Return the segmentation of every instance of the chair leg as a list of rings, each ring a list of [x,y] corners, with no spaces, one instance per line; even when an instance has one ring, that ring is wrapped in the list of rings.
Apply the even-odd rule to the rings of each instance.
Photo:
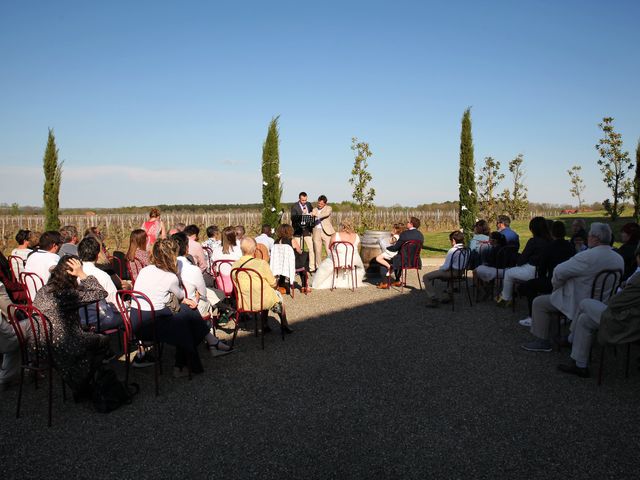
[[[239,317],[240,315],[238,311],[236,311],[235,320],[235,325],[231,343],[231,347],[233,348],[236,338],[238,329],[239,321]]]
[[[468,278],[465,277],[465,284],[468,296],[470,307],[473,307],[472,298],[469,285]]]
[[[598,386],[601,386],[602,383],[604,366],[605,354],[606,347],[603,345],[601,348],[601,354],[599,370],[598,379]]]
[[[51,427],[52,423],[52,413],[53,391],[53,369],[51,365],[49,365],[48,372],[48,377],[49,375],[48,382],[49,386],[48,393],[48,427]]]
[[[23,367],[21,367],[20,381],[19,386],[18,396],[17,403],[16,418],[19,418],[20,412],[21,403],[23,388],[25,371]]]
[[[422,287],[422,285],[420,275],[420,273],[418,269],[416,269],[416,272],[418,279],[420,290],[424,289]]]

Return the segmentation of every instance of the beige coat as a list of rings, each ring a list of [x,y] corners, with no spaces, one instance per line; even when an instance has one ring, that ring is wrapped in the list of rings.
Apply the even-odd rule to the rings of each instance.
[[[617,344],[634,342],[640,340],[640,274],[631,277],[622,291],[618,294],[611,298],[606,309],[601,314],[598,338],[599,343],[604,344]]]
[[[316,216],[318,221],[320,220],[322,228],[324,234],[330,236],[334,234],[335,230],[331,222],[332,209],[329,205],[325,205],[325,206],[320,213],[317,207],[314,207],[312,211],[312,215]]]
[[[579,253],[556,267],[552,278],[553,290],[551,297],[551,304],[565,315],[569,319],[576,319],[580,303],[583,299],[590,298],[593,281],[596,275],[603,270],[617,270],[624,271],[624,261],[622,257],[608,246],[602,245],[590,248]],[[595,292],[598,299],[600,292]],[[605,298],[609,295],[605,294]]]

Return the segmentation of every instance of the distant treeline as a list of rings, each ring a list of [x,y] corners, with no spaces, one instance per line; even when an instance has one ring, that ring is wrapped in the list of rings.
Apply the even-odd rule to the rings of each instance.
[[[254,204],[164,204],[148,206],[130,206],[114,208],[60,208],[61,215],[79,215],[89,213],[147,213],[150,209],[155,207],[165,212],[185,212],[194,213],[219,212],[235,212],[254,211],[262,209],[262,204],[252,203]],[[448,201],[422,204],[413,207],[409,207],[398,204],[387,207],[378,206],[377,209],[386,210],[412,209],[429,211],[458,209],[458,201]],[[5,203],[0,205],[0,214],[7,215],[42,215],[43,207],[21,206],[15,203],[11,205]],[[570,209],[575,209],[575,205],[567,204],[539,203],[529,202],[529,211],[544,211]],[[357,209],[356,205],[349,201],[343,201],[339,203],[330,203],[335,211],[349,212]],[[599,210],[603,206],[598,201],[590,205],[583,205],[583,209]],[[289,211],[293,203],[282,203],[282,210]]]

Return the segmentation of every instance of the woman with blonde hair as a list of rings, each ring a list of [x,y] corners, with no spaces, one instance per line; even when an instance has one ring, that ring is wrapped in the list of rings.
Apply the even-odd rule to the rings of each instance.
[[[313,278],[312,286],[315,289],[344,288],[349,288],[361,286],[364,275],[364,266],[359,253],[360,237],[355,231],[353,224],[350,219],[343,219],[339,226],[339,231],[333,234],[330,241],[329,254],[327,258],[320,264]],[[352,276],[348,269],[352,267],[355,271],[355,285]],[[342,267],[339,272],[334,273],[334,267]],[[339,242],[347,242],[353,246],[353,249],[349,246]]]
[[[178,276],[178,244],[172,239],[160,239],[153,244],[151,264],[141,270],[136,281],[135,289],[148,297],[155,312],[155,328],[158,341],[176,346],[174,376],[179,377],[189,375],[186,367],[190,359],[192,373],[201,373],[203,369],[196,347],[205,339],[213,354],[219,350],[228,350],[228,346],[224,345],[211,333],[208,325],[202,318],[198,311],[196,302],[186,298]],[[140,302],[142,325],[133,325],[139,339],[152,340],[154,336],[151,312],[147,302]],[[138,366],[145,366],[149,363],[138,355],[136,359]],[[138,319],[138,312],[132,309],[131,317],[133,322]]]
[[[238,260],[242,255],[242,253],[236,242],[236,232],[234,227],[225,227],[222,232],[221,245],[213,249],[212,261],[221,260]]]
[[[156,208],[151,208],[149,215],[149,220],[143,223],[141,227],[147,234],[147,245],[146,249],[150,250],[151,245],[155,243],[158,238],[162,239],[166,238],[166,229],[164,224],[160,218],[160,211]]]

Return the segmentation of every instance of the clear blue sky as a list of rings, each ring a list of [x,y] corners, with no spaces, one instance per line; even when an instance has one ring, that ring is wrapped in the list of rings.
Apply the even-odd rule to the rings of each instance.
[[[611,115],[633,158],[640,133],[640,1],[461,1],[452,3],[419,1],[264,2],[154,1],[6,1],[0,3],[0,162],[3,179],[0,202],[41,205],[42,160],[48,127],[54,127],[61,158],[65,161],[61,199],[62,207],[100,207],[170,203],[260,202],[261,194],[260,162],[262,145],[271,116],[280,115],[281,165],[285,201],[293,201],[301,189],[315,197],[323,192],[333,202],[350,198],[349,174],[353,162],[351,136],[368,142],[374,155],[369,162],[379,205],[408,205],[456,199],[460,122],[464,109],[471,105],[476,164],[490,155],[505,164],[519,153],[524,154],[530,200],[558,203],[571,201],[566,170],[573,164],[582,164],[590,203],[608,196],[596,164],[597,123]]]

